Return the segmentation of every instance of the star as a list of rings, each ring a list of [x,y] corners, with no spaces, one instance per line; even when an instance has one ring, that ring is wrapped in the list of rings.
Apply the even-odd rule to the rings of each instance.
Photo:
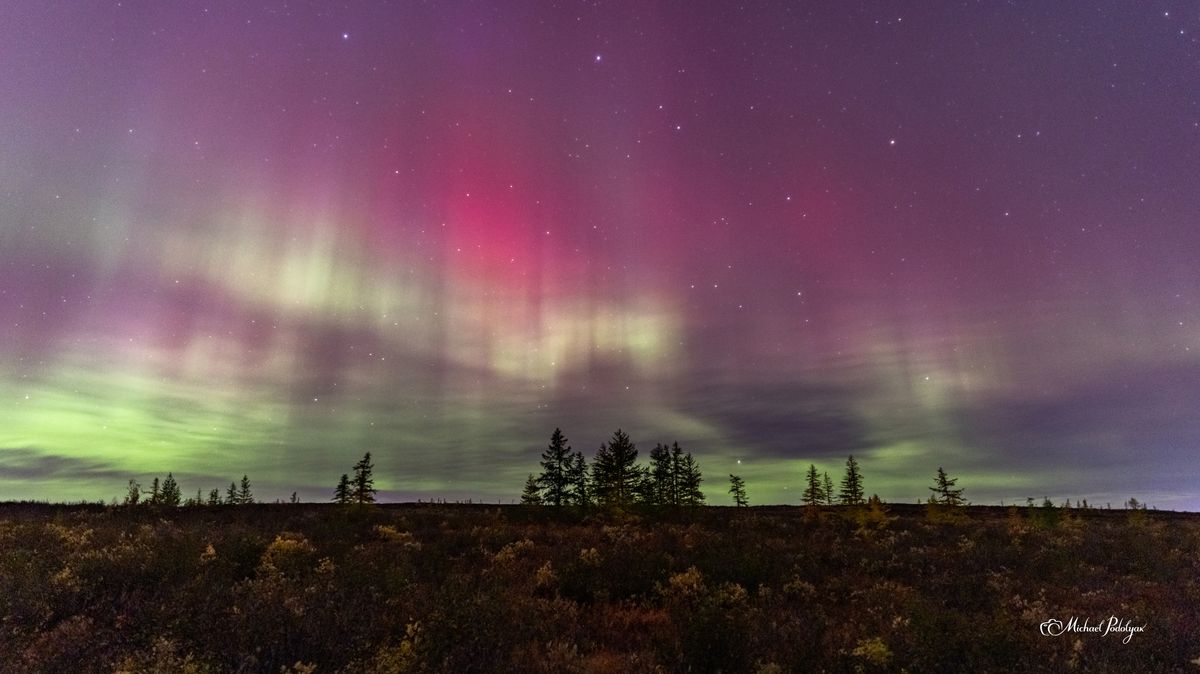
[[[345,32],[344,31],[341,35],[341,39],[344,40],[348,40],[350,37],[349,33]]]

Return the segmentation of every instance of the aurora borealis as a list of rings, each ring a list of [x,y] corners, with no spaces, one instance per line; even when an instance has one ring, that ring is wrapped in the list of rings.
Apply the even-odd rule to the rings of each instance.
[[[126,480],[174,471],[186,495],[249,474],[260,497],[326,499],[338,477],[369,449],[385,499],[514,499],[555,425],[588,455],[620,425],[643,449],[676,439],[700,461],[710,502],[728,503],[726,474],[741,473],[754,503],[795,502],[809,462],[838,475],[848,453],[861,460],[868,492],[897,502],[923,498],[939,464],[979,503],[1072,498],[1117,505],[1132,495],[1161,508],[1200,509],[1195,460],[1200,440],[1200,13],[1185,3],[588,3],[14,2],[0,5],[0,499],[107,499],[122,492]]]

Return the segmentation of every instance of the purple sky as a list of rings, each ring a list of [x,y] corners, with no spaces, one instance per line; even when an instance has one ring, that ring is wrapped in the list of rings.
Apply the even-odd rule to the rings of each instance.
[[[174,471],[186,493],[250,473],[262,495],[319,498],[369,449],[389,498],[514,498],[555,425],[589,454],[620,425],[645,449],[675,439],[699,458],[711,503],[726,503],[726,474],[743,474],[754,503],[795,502],[809,462],[838,475],[848,453],[860,459],[870,492],[899,502],[923,498],[939,464],[978,502],[1077,498],[1116,505],[1133,496],[1164,508],[1200,509],[1195,457],[1200,446],[1200,16],[1189,3],[796,3],[790,2],[466,3],[17,2],[0,5],[0,498],[110,498],[130,479]]]

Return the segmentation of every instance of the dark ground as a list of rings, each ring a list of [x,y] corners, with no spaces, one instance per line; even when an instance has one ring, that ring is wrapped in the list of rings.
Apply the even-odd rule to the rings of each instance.
[[[979,507],[929,511],[925,506],[892,504],[883,512],[846,508],[754,507],[602,515],[517,506],[397,504],[363,508],[285,504],[164,509],[0,503],[0,672],[718,672],[1200,672],[1200,557],[1200,514],[1146,511]],[[1073,633],[1044,637],[1041,623],[1074,616],[1094,626],[1114,616],[1146,631],[1132,634]]]

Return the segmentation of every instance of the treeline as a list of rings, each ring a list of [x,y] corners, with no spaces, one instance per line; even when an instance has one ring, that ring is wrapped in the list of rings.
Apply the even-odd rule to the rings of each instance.
[[[149,490],[144,490],[141,483],[130,478],[122,505],[130,506],[182,507],[256,504],[248,475],[243,475],[240,482],[231,482],[224,493],[214,488],[205,495],[202,490],[197,490],[195,496],[184,499],[179,484],[170,471],[164,480],[154,477]],[[353,478],[348,474],[342,474],[332,500],[339,504],[371,504],[376,502],[377,490],[374,485],[372,454],[368,452],[353,467]],[[298,494],[293,492],[290,499],[290,503],[299,503]]]
[[[247,475],[243,475],[239,484],[232,481],[223,496],[219,489],[214,488],[206,495],[199,489],[194,496],[183,500],[180,487],[172,473],[168,473],[167,477],[160,482],[158,476],[154,477],[149,490],[145,492],[139,482],[134,479],[129,480],[123,505],[130,506],[144,505],[168,507],[212,505],[239,505],[255,503],[250,481]],[[292,501],[297,501],[295,492]]]
[[[590,464],[582,452],[573,450],[561,429],[556,427],[540,460],[540,473],[529,474],[519,501],[524,505],[625,508],[632,507],[695,507],[707,504],[700,486],[704,480],[698,461],[676,441],[669,445],[658,443],[649,453],[649,464],[638,463],[638,448],[621,428],[616,430],[608,441],[600,446]],[[247,474],[223,491],[215,488],[185,499],[172,472],[164,480],[154,477],[149,490],[130,478],[122,504],[128,506],[148,505],[161,507],[239,505],[256,503]],[[872,505],[881,503],[877,495],[865,499],[863,472],[853,454],[846,459],[843,475],[836,489],[831,476],[811,463],[804,476],[801,504],[808,506],[844,505]],[[371,452],[367,452],[353,467],[351,473],[342,473],[331,500],[340,505],[370,505],[377,501]],[[930,506],[951,507],[969,505],[960,486],[939,465],[925,503]],[[746,482],[740,475],[730,474],[728,491],[736,507],[749,506]],[[1130,510],[1146,509],[1147,505],[1132,498],[1123,505]],[[1075,505],[1085,509],[1090,507],[1085,499]],[[300,503],[296,492],[292,493],[290,503]],[[1042,508],[1054,507],[1047,497]],[[1069,498],[1063,507],[1072,507]],[[1034,506],[1030,497],[1026,507]]]
[[[638,463],[638,450],[624,430],[617,429],[607,443],[601,445],[590,465],[582,453],[572,449],[562,431],[556,427],[540,460],[541,471],[539,475],[529,474],[520,500],[524,505],[571,506],[585,507],[594,505],[616,508],[626,508],[634,505],[688,507],[704,505],[705,497],[700,487],[703,480],[699,465],[690,452],[685,452],[676,442],[669,446],[659,443],[650,452],[648,465]]]
[[[630,506],[673,507],[705,505],[706,499],[700,488],[703,478],[698,462],[675,441],[669,446],[660,442],[649,452],[649,464],[638,464],[638,450],[624,430],[617,429],[608,442],[601,446],[589,465],[583,453],[572,449],[561,429],[556,427],[541,457],[539,475],[529,474],[522,491],[521,504],[560,507],[604,506],[621,508]],[[877,495],[866,499],[862,470],[852,454],[847,459],[843,475],[836,490],[831,476],[811,463],[805,475],[801,503],[807,506],[840,505],[876,505],[881,503]],[[933,506],[960,506],[968,504],[955,478],[950,478],[942,467],[938,467],[927,503]],[[728,492],[738,508],[750,505],[745,481],[740,475],[730,474]]]

